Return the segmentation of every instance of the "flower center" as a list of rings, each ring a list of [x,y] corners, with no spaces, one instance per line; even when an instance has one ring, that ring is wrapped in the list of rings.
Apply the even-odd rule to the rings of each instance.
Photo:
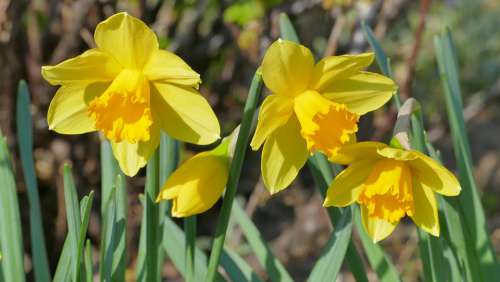
[[[307,143],[308,149],[311,153],[317,150],[323,151],[330,158],[334,156],[343,144],[350,142],[354,139],[354,134],[358,129],[357,123],[360,116],[349,111],[345,105],[333,102],[325,98],[315,91],[306,91],[295,98],[295,111],[301,125],[301,133]]]
[[[377,162],[374,168],[364,184],[364,187],[358,199],[359,203],[367,207],[369,216],[374,218],[383,219],[391,223],[398,223],[400,219],[406,215],[412,216],[414,213],[414,208],[411,173],[408,167],[401,161],[390,159],[384,159]]]
[[[132,71],[122,71],[103,94],[93,99],[88,106],[87,113],[95,122],[96,129],[101,130],[107,139],[117,142],[126,141],[130,143],[136,143],[142,141],[148,141],[150,138],[150,127],[153,122],[149,101],[149,85],[142,75]]]

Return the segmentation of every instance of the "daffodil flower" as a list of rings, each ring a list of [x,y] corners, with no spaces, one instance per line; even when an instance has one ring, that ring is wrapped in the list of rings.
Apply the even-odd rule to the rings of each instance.
[[[159,49],[158,40],[154,32],[141,21],[125,13],[117,13],[97,25],[94,36],[97,48],[91,49],[76,57],[67,60],[55,66],[43,66],[42,76],[52,85],[61,85],[50,104],[48,112],[48,120],[49,128],[59,133],[68,134],[78,134],[99,131],[111,142],[114,154],[121,168],[126,175],[133,176],[147,161],[159,144],[160,129],[173,137],[183,141],[198,144],[211,144],[219,138],[220,130],[218,120],[208,103],[196,90],[201,82],[199,74],[192,70],[181,58],[170,52]]]
[[[329,158],[333,157],[342,145],[354,142],[359,116],[383,106],[396,91],[395,83],[390,79],[379,74],[361,71],[372,63],[374,57],[372,53],[327,57],[315,64],[312,54],[305,46],[281,39],[273,43],[266,52],[262,65],[262,76],[265,84],[273,94],[266,97],[261,107],[255,134],[251,142],[252,149],[257,150],[264,144],[262,155],[261,168],[265,185],[273,194],[285,188],[291,183],[305,163],[309,154],[318,150],[326,154]]]
[[[393,148],[379,142],[362,142],[344,146],[334,158],[334,162],[350,165],[336,177],[328,189],[324,206],[331,206],[344,207],[356,202],[360,205],[363,225],[370,236],[376,243],[390,235],[403,217],[408,216],[423,230],[435,236],[439,236],[440,230],[439,226],[437,202],[434,193],[438,193],[447,196],[455,196],[460,193],[461,187],[455,176],[444,167],[429,157],[417,151]]]
[[[171,214],[175,217],[185,217],[205,212],[213,206],[221,196],[227,183],[229,173],[230,161],[230,149],[231,137],[225,139],[213,150],[200,153],[191,158],[181,165],[167,180],[163,186],[157,198],[157,202],[164,200],[172,200],[172,205]]]

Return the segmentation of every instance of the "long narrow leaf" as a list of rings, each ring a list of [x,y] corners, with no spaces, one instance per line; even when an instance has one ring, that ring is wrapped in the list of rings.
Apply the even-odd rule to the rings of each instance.
[[[220,214],[218,220],[208,268],[207,276],[205,280],[209,282],[215,280],[216,274],[224,244],[227,229],[231,211],[239,180],[243,163],[247,150],[253,118],[262,90],[263,85],[260,70],[257,70],[251,84],[248,97],[246,101],[240,129],[237,140],[233,159],[231,163],[227,186]]]
[[[225,248],[222,254],[221,259],[221,264],[232,281],[243,281],[260,282],[262,281],[249,265],[248,266],[247,262],[236,253],[228,248]]]
[[[233,204],[232,214],[237,222],[260,263],[264,268],[267,274],[272,281],[293,281],[293,280],[285,268],[273,254],[262,236],[256,227],[237,201],[236,200]]]
[[[72,281],[79,281],[80,261],[81,254],[78,252],[79,248],[78,247],[81,222],[80,207],[78,201],[77,193],[72,174],[72,170],[70,166],[66,164],[64,167],[64,193],[66,210],[68,230],[68,236],[70,241],[71,251],[72,257],[73,257],[71,265],[72,271]]]
[[[473,165],[471,157],[470,149],[463,116],[463,105],[458,76],[456,56],[450,32],[446,31],[442,36],[437,36],[434,40],[440,75],[444,91],[447,111],[451,129],[454,152],[457,163],[459,179],[462,187],[462,190],[455,204],[460,214],[460,218],[463,222],[465,229],[464,236],[467,242],[473,243],[474,255],[473,260],[469,266],[473,272],[480,273],[480,277],[481,281],[490,281],[495,280],[498,276],[498,267],[496,263],[496,258],[489,239],[486,227],[486,221],[473,173]],[[474,264],[475,259],[478,265]]]
[[[1,263],[5,281],[25,281],[23,261],[23,245],[21,229],[21,224],[19,212],[19,207],[15,181],[12,169],[11,162],[6,141],[1,132],[0,133],[0,221],[0,242],[2,258]]]
[[[322,253],[315,265],[307,281],[315,282],[313,281],[322,281],[335,280],[339,272],[342,265],[343,257],[341,254],[345,254],[349,245],[352,229],[352,208],[348,207],[343,210],[341,215],[335,225],[334,231]]]
[[[23,171],[28,194],[30,221],[30,234],[32,250],[32,256],[34,267],[35,280],[41,282],[47,282],[51,280],[42,220],[41,214],[40,202],[33,158],[33,143],[32,124],[30,106],[30,98],[28,88],[25,81],[21,80],[18,87],[18,93],[16,114],[17,132],[19,143],[20,154]]]
[[[91,244],[90,240],[87,239],[85,247],[84,263],[85,267],[85,272],[86,282],[92,282],[93,280],[93,272],[92,255]]]
[[[158,247],[159,239],[158,241],[159,231],[159,208],[155,201],[159,191],[159,153],[157,149],[150,159],[147,166],[147,175],[145,189],[144,209],[145,217],[143,223],[145,226],[145,247],[146,251],[145,264],[145,273],[144,277],[146,281],[152,281],[158,277]]]

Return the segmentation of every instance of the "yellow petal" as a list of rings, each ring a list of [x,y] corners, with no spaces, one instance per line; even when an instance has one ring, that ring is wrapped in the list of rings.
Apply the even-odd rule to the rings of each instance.
[[[261,106],[258,118],[258,123],[252,140],[250,145],[253,150],[258,150],[264,141],[279,127],[285,124],[293,113],[293,99],[286,97],[278,95],[271,95],[265,98]]]
[[[301,129],[301,134],[307,142],[307,147],[310,152],[320,151],[326,154],[331,159],[344,144],[348,144],[352,141],[350,139],[358,129],[357,124],[359,116],[348,111],[345,105],[335,103],[330,101],[322,96],[318,92],[309,90],[304,92],[295,98],[294,110],[300,123]]]
[[[106,83],[95,83],[87,86],[81,85],[72,85],[60,87],[51,101],[48,112],[47,117],[49,128],[50,129],[62,134],[80,134],[96,130],[94,122],[87,114],[87,105],[90,100],[104,92],[108,84]]]
[[[144,22],[123,12],[112,16],[97,25],[94,36],[96,43],[98,47],[112,56],[123,66],[129,68],[136,68],[141,69],[148,61],[153,52],[158,50],[158,41],[156,36],[152,30],[146,26]]]
[[[374,57],[374,53],[362,53],[364,54],[352,55],[332,56],[324,58],[315,65],[311,82],[309,88],[321,92],[327,87],[339,80],[346,79],[367,67],[373,62]]]
[[[262,73],[265,84],[273,93],[281,95],[293,96],[302,92],[306,89],[310,79],[314,65],[314,59],[309,49],[299,44],[290,41],[279,39],[272,44],[265,53],[262,64]]]
[[[380,241],[384,239],[390,235],[394,230],[397,225],[397,223],[394,224],[382,219],[375,218],[368,215],[368,209],[361,204],[361,216],[364,227],[370,237],[375,243]]]
[[[184,62],[180,57],[170,52],[163,50],[155,50],[153,53],[148,62],[144,68],[144,73],[149,81],[154,81],[170,83],[179,85],[190,86],[197,88],[201,82],[200,75],[191,69],[189,65]]]
[[[414,215],[409,215],[417,225],[425,231],[435,236],[439,236],[440,230],[438,215],[438,209],[435,196],[433,191],[429,188],[425,186],[421,185],[420,181],[414,178],[413,183],[413,191],[414,209],[415,207]]]
[[[383,148],[379,148],[377,151],[378,154],[386,158],[394,159],[396,160],[407,161],[416,159],[418,156],[415,151],[409,151],[396,148],[389,147],[385,147]]]
[[[326,207],[330,206],[343,207],[347,206],[356,201],[364,186],[365,181],[372,171],[374,164],[373,160],[362,160],[364,161],[355,162],[336,176],[327,191],[326,198],[323,205]]]
[[[300,134],[299,124],[296,118],[292,116],[285,125],[277,129],[274,133],[269,136],[264,145],[262,154],[261,167],[264,184],[271,194],[279,192],[289,186],[305,163],[307,159],[308,155],[306,143]]]
[[[171,199],[173,200],[172,215],[176,217],[186,217],[204,212],[212,207],[221,196],[227,183],[229,168],[229,161],[228,156],[214,155],[209,152],[204,152],[194,156],[179,167],[169,178],[163,186],[156,201]]]
[[[122,69],[118,62],[109,55],[97,49],[91,49],[78,56],[67,60],[66,60],[54,66],[43,66],[41,73],[44,79],[53,85],[65,85],[77,83],[84,84],[88,84],[94,82],[100,82],[111,81]]]
[[[383,148],[387,147],[387,145],[383,143],[370,141],[365,141],[367,142],[362,142],[351,144],[344,145],[337,153],[337,154],[329,159],[333,162],[340,164],[350,164],[357,161],[365,159],[375,160],[383,158],[377,153],[377,150]]]
[[[183,87],[170,84],[160,83],[154,83],[151,95],[151,104],[155,118],[155,122],[159,123],[160,127],[173,137],[182,141],[202,145],[211,144],[220,138],[220,128],[218,119],[205,98],[195,90],[189,87]]]
[[[126,141],[123,141],[119,143],[111,142],[114,155],[117,160],[120,167],[124,174],[131,177],[136,175],[140,168],[144,167],[152,154],[159,144],[160,136],[160,129],[153,125],[151,128],[151,137],[148,141],[142,142],[138,142],[133,144]]]
[[[419,152],[415,152],[418,158],[409,162],[414,177],[418,179],[422,185],[428,187],[437,193],[448,196],[455,196],[459,194],[461,190],[460,184],[454,174],[431,158]]]
[[[392,96],[396,93],[397,87],[392,80],[384,76],[378,74],[367,72],[360,72],[360,73],[353,75],[346,79],[338,80],[323,89],[321,93],[329,99],[335,102],[345,104],[350,111],[362,115],[370,111],[373,111],[381,107],[390,100]]]

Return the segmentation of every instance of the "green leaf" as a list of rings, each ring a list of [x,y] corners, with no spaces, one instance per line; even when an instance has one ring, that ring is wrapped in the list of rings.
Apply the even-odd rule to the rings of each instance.
[[[227,186],[218,220],[207,273],[206,281],[210,282],[215,280],[216,274],[224,244],[227,229],[231,211],[239,180],[243,163],[248,146],[253,117],[261,94],[263,85],[260,70],[257,70],[252,81],[245,106],[240,129],[236,143],[235,151],[233,159],[231,163]]]
[[[91,243],[89,239],[87,239],[86,243],[84,259],[85,270],[86,276],[85,274],[86,280],[86,282],[92,282],[93,280],[93,273],[92,254]]]
[[[5,139],[0,130],[0,220],[0,242],[2,258],[1,263],[5,281],[25,281],[23,261],[23,247],[20,216],[19,213],[19,207],[16,186],[7,145]]]
[[[224,269],[229,277],[233,281],[243,281],[260,282],[262,281],[249,265],[247,263],[244,259],[240,257],[237,253],[226,247],[225,247],[221,257],[221,264]]]
[[[159,233],[159,208],[155,201],[159,191],[159,153],[157,149],[150,159],[147,166],[147,175],[145,189],[144,210],[145,216],[142,224],[145,224],[145,248],[146,252],[145,263],[145,273],[144,277],[145,281],[151,281],[158,277],[158,245],[160,241],[158,237]]]
[[[287,15],[288,14],[282,13],[281,13],[279,18],[280,24],[280,32],[281,36],[283,39],[299,43],[299,38],[290,20]]]
[[[114,157],[110,143],[105,139],[100,142],[101,171],[101,214],[104,215],[106,210],[106,206],[108,202],[118,174],[121,174],[117,161]]]
[[[459,180],[461,184],[462,190],[456,201],[451,199],[450,202],[459,213],[459,217],[462,222],[463,230],[463,234],[458,236],[463,236],[468,243],[468,247],[473,249],[473,253],[468,252],[470,262],[468,271],[480,274],[480,281],[494,281],[498,276],[498,266],[496,262],[496,257],[487,233],[485,215],[480,199],[473,173],[473,166],[468,138],[463,115],[463,104],[458,75],[458,66],[454,47],[450,32],[448,29],[443,35],[434,37],[434,42],[439,69],[440,76],[442,83],[448,117],[450,124],[454,151],[457,162]],[[450,236],[457,236],[454,232]],[[452,240],[456,243],[459,240]],[[453,223],[458,226],[457,222]]]
[[[84,254],[84,247],[86,236],[87,231],[89,223],[91,210],[92,208],[94,193],[92,190],[89,195],[84,197],[81,202],[80,207],[83,218],[81,218],[81,225],[78,238],[78,246],[77,253],[78,255],[76,260],[78,265],[80,266],[82,257]],[[85,271],[79,275],[83,276],[85,275]],[[78,281],[82,280],[80,278]]]
[[[315,282],[313,281],[335,281],[342,265],[344,255],[348,248],[351,237],[352,227],[352,207],[349,207],[342,210],[340,217],[336,222],[334,230],[327,244],[324,248],[320,257],[316,263],[307,281]]]
[[[78,251],[79,237],[81,224],[80,207],[78,203],[78,199],[76,189],[73,178],[71,168],[68,164],[64,164],[64,193],[66,212],[67,217],[68,235],[70,244],[72,260],[71,266],[72,272],[72,281],[79,281],[80,269],[79,259],[80,255]]]
[[[196,228],[197,220],[196,216],[191,216],[184,218],[184,230],[186,238],[185,245],[185,261],[186,259],[185,266],[186,267],[185,274],[186,274],[185,279],[188,282],[194,282],[195,273],[195,263],[196,241]]]
[[[32,250],[32,256],[34,268],[35,280],[41,282],[47,282],[51,280],[42,220],[41,215],[40,201],[38,192],[38,188],[33,159],[33,140],[29,90],[25,81],[21,80],[18,87],[18,93],[16,115],[17,132],[20,152],[21,162],[28,194],[29,206],[30,228],[30,234]]]
[[[102,234],[105,244],[101,259],[101,279],[108,281],[125,281],[126,263],[126,237],[127,211],[128,203],[126,185],[124,177],[122,175],[118,175],[113,186],[107,205],[104,216],[103,229]]]
[[[180,142],[170,137],[166,133],[162,132],[160,142],[160,182],[160,186],[164,184],[170,175],[176,168],[179,162],[180,158]],[[160,240],[160,244],[162,244],[161,240],[168,240],[168,236],[163,236],[163,217],[170,217],[171,201],[163,201],[159,203],[160,225],[160,232],[159,236]],[[160,251],[158,255],[158,269],[162,269],[165,260],[166,254],[164,251]],[[161,280],[161,272],[159,271],[157,280]],[[142,252],[139,258],[142,262],[144,253]]]
[[[233,204],[232,214],[237,222],[260,263],[265,270],[271,281],[293,281],[286,269],[273,254],[257,228],[236,200]]]
[[[53,282],[63,282],[72,281],[72,265],[74,260],[72,250],[71,244],[71,240],[70,236],[67,236],[64,242],[62,251],[61,251],[55,273]]]

